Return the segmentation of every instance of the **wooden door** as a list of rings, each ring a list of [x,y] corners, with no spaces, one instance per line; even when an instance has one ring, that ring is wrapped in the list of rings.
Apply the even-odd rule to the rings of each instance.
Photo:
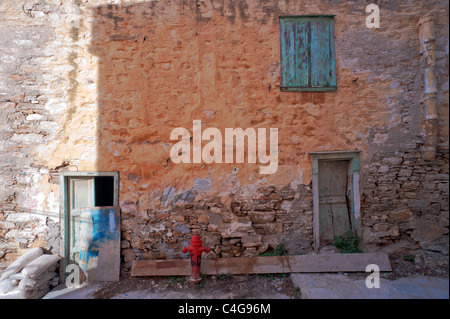
[[[113,203],[110,199],[114,199],[114,194],[105,194],[105,192],[114,192],[114,187],[109,187],[112,185],[105,184],[103,178],[95,177],[76,176],[78,177],[68,177],[68,228],[69,232],[68,243],[68,260],[69,264],[75,264],[79,266],[82,271],[80,274],[80,281],[118,281],[120,273],[120,208],[115,206],[104,206],[96,207],[96,204]]]
[[[321,243],[330,242],[334,241],[335,237],[343,234],[349,230],[351,230],[351,226],[347,198],[349,161],[345,160],[332,160],[334,161],[319,160],[319,168],[318,172],[319,178],[319,230]]]
[[[120,208],[115,206],[110,207],[95,207],[83,209],[81,213],[80,226],[80,257],[79,264],[87,281],[118,281],[120,276],[120,231],[119,214]]]

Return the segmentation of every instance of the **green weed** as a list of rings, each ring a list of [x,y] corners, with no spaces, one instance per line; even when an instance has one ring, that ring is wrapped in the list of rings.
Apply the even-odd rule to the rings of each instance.
[[[357,235],[357,234],[351,231],[347,231],[344,235],[337,236],[333,244],[341,253],[361,253],[363,252],[359,247],[361,240]]]
[[[298,298],[301,294],[301,288],[299,287],[295,287],[293,291],[294,295],[294,296]]]
[[[282,243],[284,242],[280,243],[274,251],[261,254],[258,256],[282,256],[287,254],[287,250],[284,243]]]
[[[178,277],[173,276],[169,277],[169,281],[165,284],[168,286],[173,286],[179,284],[181,284],[183,282],[183,278],[182,277]]]
[[[230,273],[226,273],[225,275],[225,273],[221,273],[217,278],[219,280],[224,280],[231,277],[231,274]]]

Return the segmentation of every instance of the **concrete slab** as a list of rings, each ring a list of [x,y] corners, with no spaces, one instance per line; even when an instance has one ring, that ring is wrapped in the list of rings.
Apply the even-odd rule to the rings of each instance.
[[[290,275],[295,287],[299,287],[303,299],[449,299],[449,278],[416,277],[408,277],[402,278],[392,281],[382,278],[380,280],[380,288],[367,288],[365,279],[358,279],[350,278],[341,274],[300,274],[294,273]]]
[[[65,284],[61,284],[53,289],[46,295],[42,299],[93,299],[93,293],[99,289],[103,287],[104,283],[86,283],[88,282],[72,287],[68,287],[67,288]]]

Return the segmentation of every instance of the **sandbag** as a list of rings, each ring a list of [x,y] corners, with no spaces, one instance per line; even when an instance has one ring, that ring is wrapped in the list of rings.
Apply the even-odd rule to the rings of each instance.
[[[10,282],[12,286],[17,286],[19,284],[20,280],[12,279],[9,278]]]
[[[31,262],[25,267],[23,268],[22,273],[29,278],[34,279],[38,279],[39,276],[48,271],[56,267],[57,263],[63,257],[55,255],[42,255]]]
[[[27,292],[26,292],[22,290],[17,287],[18,288],[13,289],[13,290],[6,293],[0,293],[0,300],[3,299],[27,299]]]
[[[36,279],[34,279],[27,277],[20,281],[19,286],[20,289],[25,290],[33,290],[37,288],[46,284],[47,288],[53,280],[56,274],[54,271],[50,271],[43,274]]]
[[[21,273],[17,273],[9,277],[7,280],[10,280],[11,285],[13,286],[17,286],[22,279],[26,278],[26,276]]]
[[[17,280],[19,281],[25,278],[26,276],[24,274],[20,273],[17,273],[9,277],[10,280]]]
[[[42,255],[43,255],[43,251],[40,247],[36,247],[30,249],[8,266],[2,274],[0,278],[0,282],[1,281],[19,272],[26,266],[31,262],[33,261]]]
[[[50,290],[48,287],[43,289],[39,289],[31,291],[26,290],[22,290],[18,287],[9,292],[4,294],[0,293],[0,300],[3,299],[39,299],[46,295]]]
[[[12,279],[8,278],[1,281],[0,282],[0,293],[2,293],[4,294],[9,292],[18,287],[18,282],[15,280],[10,280]]]

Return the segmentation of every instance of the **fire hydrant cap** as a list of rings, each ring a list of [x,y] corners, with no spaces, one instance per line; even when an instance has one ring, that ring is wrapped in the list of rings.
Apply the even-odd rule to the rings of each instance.
[[[196,235],[195,233],[191,239],[191,246],[202,246],[202,240],[199,234],[197,232]]]

